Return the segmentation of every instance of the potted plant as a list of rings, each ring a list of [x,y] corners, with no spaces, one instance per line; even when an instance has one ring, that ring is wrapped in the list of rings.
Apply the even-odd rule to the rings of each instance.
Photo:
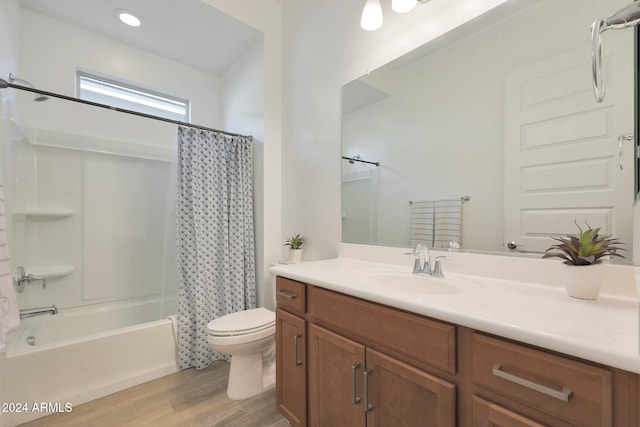
[[[302,255],[302,246],[304,242],[304,237],[299,234],[295,234],[295,235],[291,237],[286,240],[284,246],[289,246],[289,263],[297,263],[301,261]]]
[[[567,235],[563,237],[551,237],[555,240],[561,242],[548,248],[543,258],[557,257],[564,260],[565,267],[565,287],[569,296],[582,299],[597,299],[602,285],[602,258],[607,257],[625,257],[617,252],[622,249],[617,245],[621,243],[618,238],[613,238],[609,235],[603,236],[599,234],[600,228],[593,229],[587,224],[589,228],[583,231],[581,227],[576,223],[580,233],[576,235]]]

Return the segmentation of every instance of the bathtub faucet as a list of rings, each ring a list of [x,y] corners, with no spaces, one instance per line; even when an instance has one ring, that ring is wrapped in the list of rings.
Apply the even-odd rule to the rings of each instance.
[[[26,274],[25,270],[23,266],[18,266],[16,269],[16,275],[12,278],[16,286],[18,293],[24,292],[25,286],[33,281],[41,281],[43,289],[46,289],[46,279],[44,276],[40,276],[32,274]]]
[[[20,319],[32,317],[49,313],[49,314],[53,315],[58,314],[58,310],[56,306],[52,305],[51,307],[44,307],[25,309],[20,309]]]

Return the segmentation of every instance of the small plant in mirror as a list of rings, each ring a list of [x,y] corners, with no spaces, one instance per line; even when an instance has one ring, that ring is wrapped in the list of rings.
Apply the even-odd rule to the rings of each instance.
[[[295,234],[295,235],[291,237],[286,240],[284,246],[288,246],[292,249],[300,249],[304,242],[304,237],[299,234]]]
[[[615,257],[626,258],[617,252],[624,249],[616,245],[622,244],[618,238],[613,238],[609,235],[603,236],[599,234],[600,228],[593,229],[587,224],[587,229],[583,231],[581,227],[576,223],[580,233],[576,235],[568,235],[561,237],[551,237],[561,243],[553,245],[545,251],[546,253],[542,258],[548,258],[555,257],[563,259],[563,263],[569,265],[590,265],[600,263],[602,257]]]

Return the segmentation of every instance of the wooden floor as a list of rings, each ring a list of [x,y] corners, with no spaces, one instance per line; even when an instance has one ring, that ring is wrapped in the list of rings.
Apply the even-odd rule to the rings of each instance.
[[[226,395],[226,388],[229,366],[226,362],[220,361],[203,370],[189,369],[172,374],[75,407],[71,412],[51,415],[21,425],[23,426],[70,427],[134,426],[173,427],[185,426],[230,427],[285,427],[289,425],[286,421],[276,410],[274,389],[253,398],[241,401],[230,400]]]

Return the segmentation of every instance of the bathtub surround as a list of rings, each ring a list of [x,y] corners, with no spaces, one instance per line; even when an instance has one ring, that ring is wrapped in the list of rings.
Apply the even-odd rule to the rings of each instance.
[[[7,339],[10,334],[19,328],[20,324],[19,312],[15,292],[13,287],[12,272],[6,233],[5,208],[5,196],[4,185],[1,172],[0,175],[0,355],[4,352]]]
[[[202,369],[225,356],[212,351],[207,341],[207,325],[211,320],[227,314],[256,307],[252,172],[252,147],[249,137],[226,137],[219,133],[192,129],[180,126],[178,130],[178,222],[177,226],[178,270],[180,281],[178,316],[178,365],[180,369],[191,367]]]

